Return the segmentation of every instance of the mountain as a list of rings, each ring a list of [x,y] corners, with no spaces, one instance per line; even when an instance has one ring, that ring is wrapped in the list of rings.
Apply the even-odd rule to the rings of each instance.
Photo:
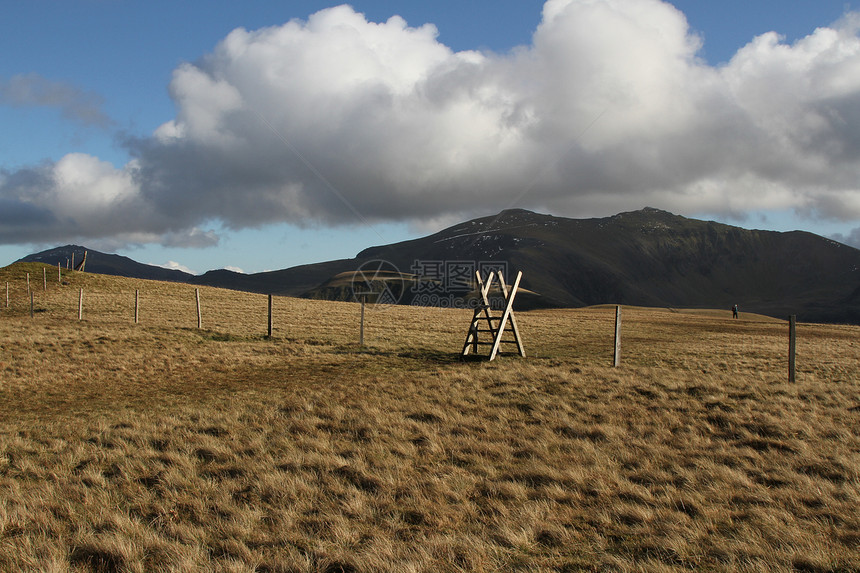
[[[805,232],[781,232],[749,230],[723,224],[690,219],[652,208],[603,218],[573,219],[538,214],[522,210],[506,210],[496,216],[472,220],[417,240],[366,249],[355,258],[354,266],[373,258],[389,261],[401,269],[410,270],[415,261],[504,261],[510,271],[523,270],[523,286],[541,295],[519,302],[518,307],[549,306],[575,307],[609,303],[660,307],[727,308],[739,303],[741,310],[782,317],[797,313],[799,320],[860,323],[860,250]]]
[[[469,272],[485,263],[505,267],[508,281],[521,269],[523,293],[517,295],[517,308],[586,306],[605,303],[661,307],[726,308],[738,303],[741,310],[782,317],[794,314],[804,321],[860,323],[860,250],[809,233],[748,230],[728,225],[686,218],[651,208],[604,218],[572,219],[508,209],[497,215],[468,221],[419,239],[365,249],[352,258],[248,275],[215,270],[198,277],[136,263],[122,256],[89,253],[86,271],[172,280],[265,293],[333,299],[353,299],[357,278],[377,278],[374,284],[402,303],[463,305],[469,292]],[[54,263],[44,252],[23,259]],[[144,273],[150,268],[161,276],[128,274],[134,272]]]
[[[134,278],[180,282],[189,282],[194,279],[194,275],[177,270],[167,269],[152,265],[143,264],[121,255],[103,253],[77,245],[66,245],[26,256],[17,262],[40,262],[54,266],[58,264],[63,268],[68,268],[72,265],[78,266],[86,255],[85,271],[94,273]]]
[[[72,264],[78,265],[86,254],[85,271],[100,274],[155,280],[159,280],[225,288],[258,293],[299,296],[305,292],[314,288],[333,274],[345,268],[351,268],[354,264],[351,260],[335,261],[295,267],[283,270],[252,274],[244,274],[224,269],[208,271],[202,275],[195,275],[178,270],[140,263],[124,256],[103,253],[83,246],[73,245],[66,245],[26,256],[16,262],[38,262],[66,268]]]

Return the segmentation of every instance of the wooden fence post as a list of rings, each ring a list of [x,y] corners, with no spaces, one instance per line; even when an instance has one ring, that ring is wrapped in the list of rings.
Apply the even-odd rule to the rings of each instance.
[[[79,301],[78,316],[79,320],[82,320],[83,304],[83,288],[80,288],[79,297]]]
[[[47,291],[47,280],[46,267],[44,267],[43,270],[43,290],[46,291]]]
[[[139,289],[136,289],[135,294],[134,318],[134,323],[137,324],[139,323]]]
[[[200,297],[199,288],[195,290],[196,297],[197,315],[197,325],[198,329],[202,329],[202,319],[201,310]]]
[[[365,310],[365,304],[366,296],[362,296],[361,301],[360,338],[360,346],[364,347],[364,332]]]
[[[268,298],[268,310],[267,333],[267,337],[270,338],[272,337],[273,329],[273,295],[269,293]]]
[[[58,283],[62,284],[62,279],[61,266],[60,262],[58,262]]]
[[[620,367],[621,351],[621,305],[616,306],[615,324],[614,347],[613,367]]]
[[[796,315],[791,315],[789,318],[789,365],[788,376],[789,382],[793,383],[796,382]]]
[[[31,290],[30,281],[30,272],[26,273],[26,277],[28,296]]]

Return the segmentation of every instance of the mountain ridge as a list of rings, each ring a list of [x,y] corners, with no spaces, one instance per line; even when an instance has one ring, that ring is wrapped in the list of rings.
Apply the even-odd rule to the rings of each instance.
[[[750,230],[720,223],[687,218],[658,209],[646,208],[602,218],[572,219],[514,209],[460,223],[424,237],[363,249],[354,257],[247,275],[219,269],[197,276],[166,269],[170,280],[270,294],[342,299],[353,296],[343,283],[343,275],[378,260],[400,271],[407,282],[401,302],[408,304],[426,301],[417,290],[428,269],[461,262],[502,264],[511,276],[520,269],[524,272],[522,287],[538,294],[517,299],[518,307],[577,307],[608,303],[677,308],[729,308],[736,303],[744,310],[780,317],[795,314],[804,321],[860,323],[860,250],[810,233]],[[112,274],[145,271],[128,258],[90,252],[86,270],[99,273],[113,264]],[[21,260],[48,259],[45,251]],[[436,297],[444,303],[452,299]]]

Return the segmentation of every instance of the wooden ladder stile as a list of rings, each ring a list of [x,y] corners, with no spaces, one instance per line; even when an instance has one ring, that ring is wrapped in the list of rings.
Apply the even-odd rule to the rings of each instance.
[[[506,302],[506,307],[501,319],[499,330],[496,335],[496,340],[491,353],[490,360],[494,359],[503,340],[502,339],[506,323],[509,322],[519,354],[523,357],[526,356],[513,310],[513,304],[522,276],[522,271],[518,272],[514,283],[509,292],[501,271],[497,272],[501,290]]]
[[[495,333],[492,323],[492,317],[489,311],[488,293],[491,286],[491,280],[485,284],[479,272],[476,272],[476,278],[481,298],[481,303],[475,308],[473,316],[461,356],[467,356],[471,348],[474,353],[478,353],[479,339],[479,333],[482,331]],[[488,324],[489,330],[484,330],[478,327],[483,315]]]
[[[461,355],[466,356],[471,352],[477,354],[480,346],[491,346],[489,360],[493,360],[498,354],[503,343],[516,344],[518,352],[522,358],[526,356],[519,331],[513,311],[513,304],[522,276],[522,271],[518,273],[513,285],[509,290],[505,282],[501,271],[494,271],[489,274],[485,282],[479,272],[475,272],[481,298],[479,305],[475,308]],[[491,311],[491,307],[488,296],[495,278],[499,281],[499,286],[505,301],[505,307],[502,315],[494,316]],[[513,335],[513,340],[503,338],[508,324]],[[489,333],[491,337],[490,341],[483,341],[479,339],[481,333]],[[482,321],[486,321],[486,328],[481,327]]]

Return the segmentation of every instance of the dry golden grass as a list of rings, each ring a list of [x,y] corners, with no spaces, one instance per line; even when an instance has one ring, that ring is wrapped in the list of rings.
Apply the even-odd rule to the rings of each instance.
[[[504,356],[493,363],[457,360],[471,312],[400,307],[367,311],[366,349],[357,347],[359,305],[275,298],[274,338],[266,339],[266,297],[201,287],[204,329],[197,330],[194,287],[71,273],[42,292],[41,265],[16,265],[0,270],[0,288],[9,280],[11,308],[0,302],[0,570],[47,571],[683,571],[860,571],[860,327],[798,324],[798,383],[787,384],[787,324],[749,314],[734,322],[729,313],[624,308],[622,368],[611,368],[614,308],[517,313],[529,358]],[[36,315],[30,318],[24,273],[32,274]],[[141,292],[141,323],[133,324],[134,289]],[[84,321],[77,320],[78,289],[84,288]]]

